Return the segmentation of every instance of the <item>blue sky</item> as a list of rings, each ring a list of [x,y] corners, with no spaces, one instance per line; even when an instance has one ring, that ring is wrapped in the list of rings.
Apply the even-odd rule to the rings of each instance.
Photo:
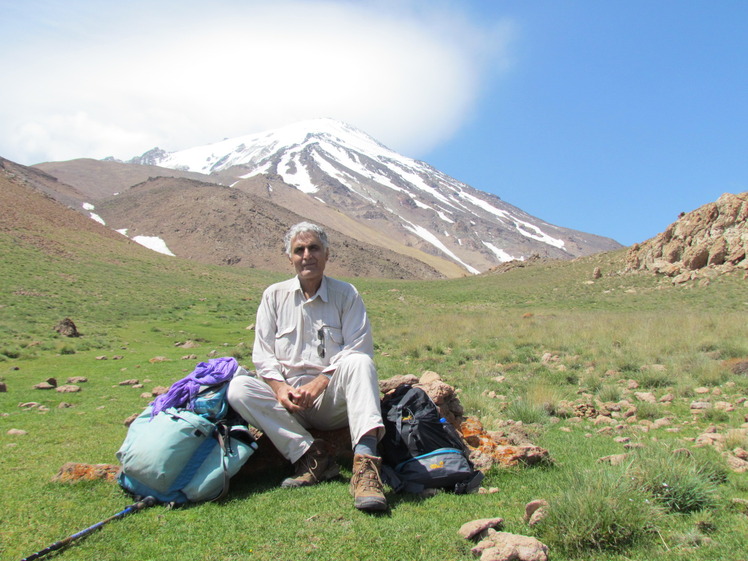
[[[612,238],[627,246],[663,231],[683,211],[693,210],[727,192],[748,191],[748,2],[679,0],[534,0],[278,0],[272,3],[256,0],[176,0],[116,2],[84,0],[0,0],[0,64],[4,70],[0,99],[0,156],[25,164],[82,157],[134,157],[155,146],[173,151],[317,117],[337,118],[358,127],[404,155],[426,161],[438,169],[550,223]]]

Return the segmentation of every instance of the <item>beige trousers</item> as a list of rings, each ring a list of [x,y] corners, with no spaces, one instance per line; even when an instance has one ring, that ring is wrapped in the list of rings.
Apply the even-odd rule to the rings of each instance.
[[[250,375],[235,376],[230,383],[227,395],[229,404],[250,424],[266,434],[281,454],[292,462],[296,462],[311,445],[314,439],[307,429],[331,430],[349,426],[352,445],[356,444],[363,435],[376,428],[379,438],[383,433],[377,373],[373,361],[368,355],[354,352],[341,361],[323,394],[319,396],[311,408],[302,412],[291,414],[278,401],[270,386],[263,379]],[[314,379],[318,374],[309,374],[287,380],[290,385],[298,387]]]

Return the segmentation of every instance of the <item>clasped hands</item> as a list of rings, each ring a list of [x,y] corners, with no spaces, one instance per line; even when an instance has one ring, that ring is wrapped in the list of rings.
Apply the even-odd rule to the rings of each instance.
[[[312,407],[319,396],[324,392],[327,387],[329,380],[326,375],[320,375],[307,383],[298,387],[294,387],[284,382],[279,382],[273,385],[273,389],[279,403],[287,410],[291,413],[303,411]]]

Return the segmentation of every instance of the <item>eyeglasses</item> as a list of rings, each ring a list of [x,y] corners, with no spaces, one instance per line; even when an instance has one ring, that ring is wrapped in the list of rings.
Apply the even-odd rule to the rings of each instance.
[[[317,347],[317,353],[320,358],[325,358],[325,345],[324,332],[324,328],[319,328],[318,333],[317,331],[317,336],[320,341],[319,345]]]

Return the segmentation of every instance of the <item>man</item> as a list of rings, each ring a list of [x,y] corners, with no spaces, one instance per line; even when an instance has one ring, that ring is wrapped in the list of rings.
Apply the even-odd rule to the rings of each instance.
[[[228,402],[245,420],[265,433],[284,457],[295,464],[295,475],[283,481],[282,487],[297,487],[311,485],[336,477],[340,470],[321,439],[315,440],[307,429],[333,430],[349,425],[354,452],[353,471],[350,487],[356,509],[367,511],[380,511],[388,509],[380,475],[381,460],[376,453],[377,442],[383,432],[377,375],[373,360],[373,344],[370,326],[362,299],[353,286],[323,275],[329,255],[328,239],[324,229],[307,221],[291,227],[285,238],[286,252],[296,272],[295,278],[272,285],[265,290],[257,314],[253,352],[256,376],[238,376],[233,379],[228,390]]]

